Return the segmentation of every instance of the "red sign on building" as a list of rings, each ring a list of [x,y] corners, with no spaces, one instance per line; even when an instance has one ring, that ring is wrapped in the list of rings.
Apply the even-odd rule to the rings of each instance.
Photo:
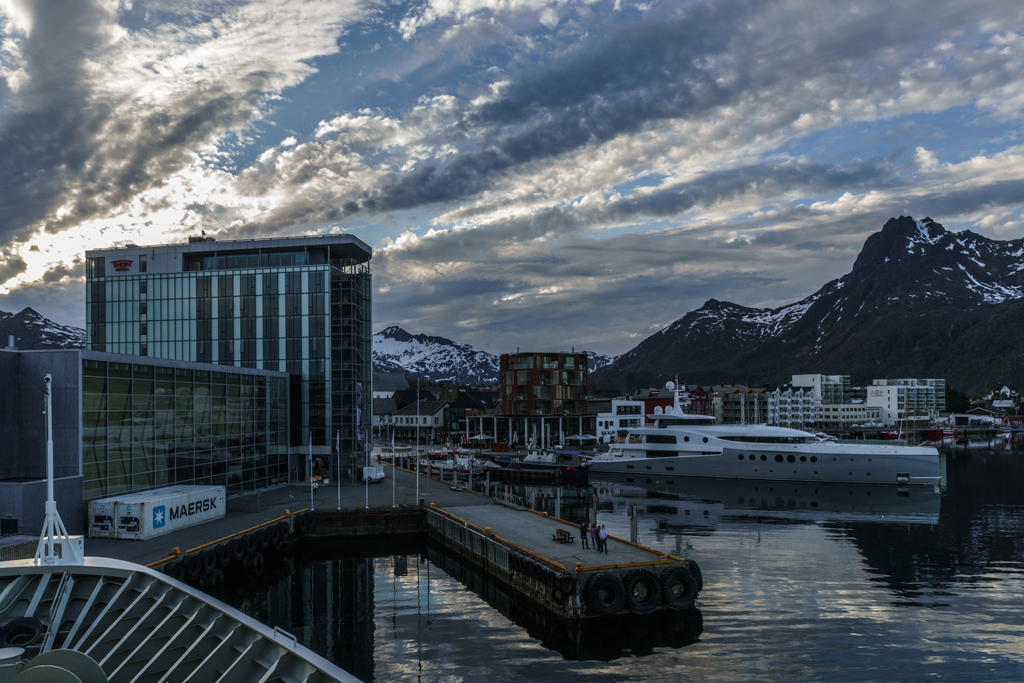
[[[123,259],[121,260],[112,260],[110,263],[114,270],[118,272],[125,272],[129,270],[133,262],[132,260]]]

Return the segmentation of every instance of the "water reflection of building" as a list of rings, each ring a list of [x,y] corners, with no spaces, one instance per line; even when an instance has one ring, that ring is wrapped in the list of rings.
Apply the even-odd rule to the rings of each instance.
[[[297,637],[300,642],[360,679],[367,681],[374,679],[374,558],[368,557],[314,558],[306,556],[289,560],[287,570],[277,573],[277,580],[261,585],[256,597],[239,606],[242,611],[270,625],[279,627]]]

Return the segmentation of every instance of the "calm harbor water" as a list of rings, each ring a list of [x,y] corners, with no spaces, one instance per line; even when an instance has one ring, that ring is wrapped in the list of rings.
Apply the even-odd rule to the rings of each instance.
[[[569,625],[552,620],[436,548],[417,542],[381,546],[321,545],[270,570],[259,586],[236,588],[230,600],[251,615],[295,634],[300,641],[365,681],[725,681],[748,680],[854,681],[937,680],[1014,681],[1024,679],[1024,454],[958,453],[946,460],[946,488],[940,493],[912,489],[907,497],[887,487],[834,487],[684,480],[593,481],[590,489],[561,491],[561,513],[567,518],[578,515],[596,493],[600,520],[617,536],[629,538],[629,508],[638,505],[640,543],[697,560],[706,579],[696,611],[640,621]],[[535,489],[540,504],[554,512],[554,489]]]

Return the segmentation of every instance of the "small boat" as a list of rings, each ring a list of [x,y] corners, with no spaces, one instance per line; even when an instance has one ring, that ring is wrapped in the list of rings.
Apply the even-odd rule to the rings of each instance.
[[[528,471],[556,471],[564,477],[585,477],[587,472],[586,465],[589,459],[583,456],[580,452],[561,449],[546,450],[534,447],[532,443],[526,456],[521,458],[502,456],[495,457],[495,461],[507,468]]]
[[[484,464],[474,457],[460,456],[447,458],[443,460],[419,460],[419,471],[433,477],[437,477],[448,480],[452,478],[466,480],[472,475],[477,475],[483,470]]]

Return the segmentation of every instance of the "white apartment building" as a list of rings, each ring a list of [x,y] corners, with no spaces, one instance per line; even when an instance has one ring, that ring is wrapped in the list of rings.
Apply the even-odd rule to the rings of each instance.
[[[945,410],[945,379],[922,379],[902,378],[900,379],[874,379],[867,392],[867,405],[881,408],[881,422],[888,426],[900,425],[908,419],[925,422],[938,419],[940,412]]]
[[[822,423],[825,428],[846,429],[855,425],[862,425],[866,423],[882,423],[882,407],[860,403],[846,403],[844,404],[825,404],[821,405],[822,413]]]
[[[611,412],[605,413],[598,413],[596,417],[597,431],[597,437],[601,443],[615,443],[619,431],[642,426],[644,421],[645,402],[641,401],[617,399],[612,399],[611,404]]]
[[[850,375],[802,374],[804,375],[793,375],[791,383],[793,387],[813,388],[815,395],[820,398],[821,404],[840,404],[849,402],[851,389]]]
[[[797,429],[807,429],[822,421],[822,402],[812,387],[779,387],[769,394],[768,401],[768,424]]]

